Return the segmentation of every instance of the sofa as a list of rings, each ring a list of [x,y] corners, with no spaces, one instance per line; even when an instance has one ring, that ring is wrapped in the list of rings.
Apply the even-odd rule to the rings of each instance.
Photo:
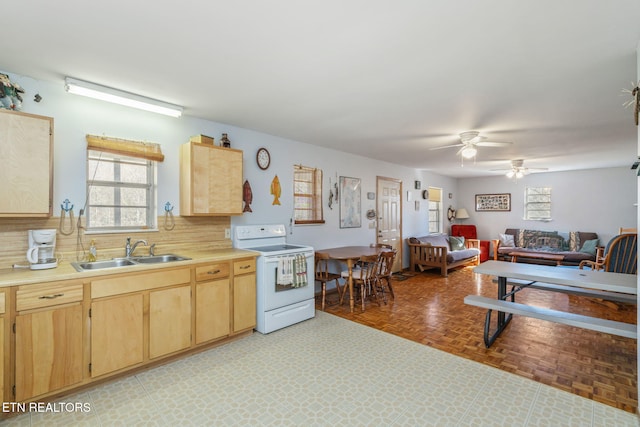
[[[476,226],[474,225],[453,224],[451,227],[451,236],[463,237],[466,239],[478,239],[477,234]],[[484,262],[488,260],[490,256],[490,248],[491,242],[488,240],[479,240],[480,262]]]
[[[565,258],[561,261],[561,265],[579,265],[581,261],[586,260],[594,261],[596,257],[596,249],[599,243],[597,232],[563,232],[508,228],[499,238],[492,240],[494,248],[494,260],[512,261],[509,253],[516,252],[523,253],[561,255]],[[555,265],[556,262],[542,259],[528,258],[524,256],[519,256],[517,261],[534,263]]]
[[[446,277],[449,270],[464,265],[478,265],[480,262],[480,256],[479,241],[476,239],[466,239],[463,237],[449,236],[445,234],[432,234],[427,236],[417,237],[412,237],[407,239],[410,255],[410,267],[411,271],[423,271],[427,269],[435,268],[439,269],[442,276]]]

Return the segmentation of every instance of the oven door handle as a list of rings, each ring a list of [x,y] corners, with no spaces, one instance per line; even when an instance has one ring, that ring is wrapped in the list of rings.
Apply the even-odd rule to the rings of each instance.
[[[296,255],[295,252],[294,254],[290,254],[277,256],[267,256],[263,257],[265,263],[278,263],[279,259],[280,258],[284,256],[292,256]],[[314,257],[314,253],[312,252],[310,253],[304,253],[306,259],[312,258]]]

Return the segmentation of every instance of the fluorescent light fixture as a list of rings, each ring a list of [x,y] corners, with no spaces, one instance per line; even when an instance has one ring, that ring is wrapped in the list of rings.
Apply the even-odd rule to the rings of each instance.
[[[97,99],[118,104],[174,117],[181,117],[183,108],[182,107],[134,94],[127,92],[67,77],[65,80],[65,89],[67,92]]]

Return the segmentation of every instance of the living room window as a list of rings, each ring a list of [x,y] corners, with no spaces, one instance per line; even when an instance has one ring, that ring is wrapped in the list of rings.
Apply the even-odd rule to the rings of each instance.
[[[294,165],[294,212],[295,224],[319,224],[324,223],[322,205],[322,170],[300,165]]]
[[[428,195],[429,205],[428,221],[429,229],[429,233],[440,233],[442,230],[441,223],[442,225],[441,217],[442,207],[442,203],[441,196],[442,192],[441,188],[432,187],[428,187],[429,197]]]
[[[525,220],[551,221],[551,187],[525,187]]]

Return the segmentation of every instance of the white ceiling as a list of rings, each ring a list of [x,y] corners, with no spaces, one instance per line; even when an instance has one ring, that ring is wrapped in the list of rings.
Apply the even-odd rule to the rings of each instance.
[[[640,36],[640,0],[402,0],[246,1],[184,0],[180,2],[52,0],[20,0],[4,8],[0,49],[0,70],[62,84],[65,75],[185,106],[184,114],[251,129],[297,141],[324,146],[455,177],[496,175],[489,170],[509,167],[511,159],[525,159],[525,166],[553,171],[631,165],[636,158],[637,132],[631,111],[621,105],[631,97],[620,92],[636,79],[636,50]],[[455,148],[432,151],[428,148],[457,143],[457,133],[474,129],[493,140],[514,142],[506,148],[481,147],[477,160],[461,163]]]

